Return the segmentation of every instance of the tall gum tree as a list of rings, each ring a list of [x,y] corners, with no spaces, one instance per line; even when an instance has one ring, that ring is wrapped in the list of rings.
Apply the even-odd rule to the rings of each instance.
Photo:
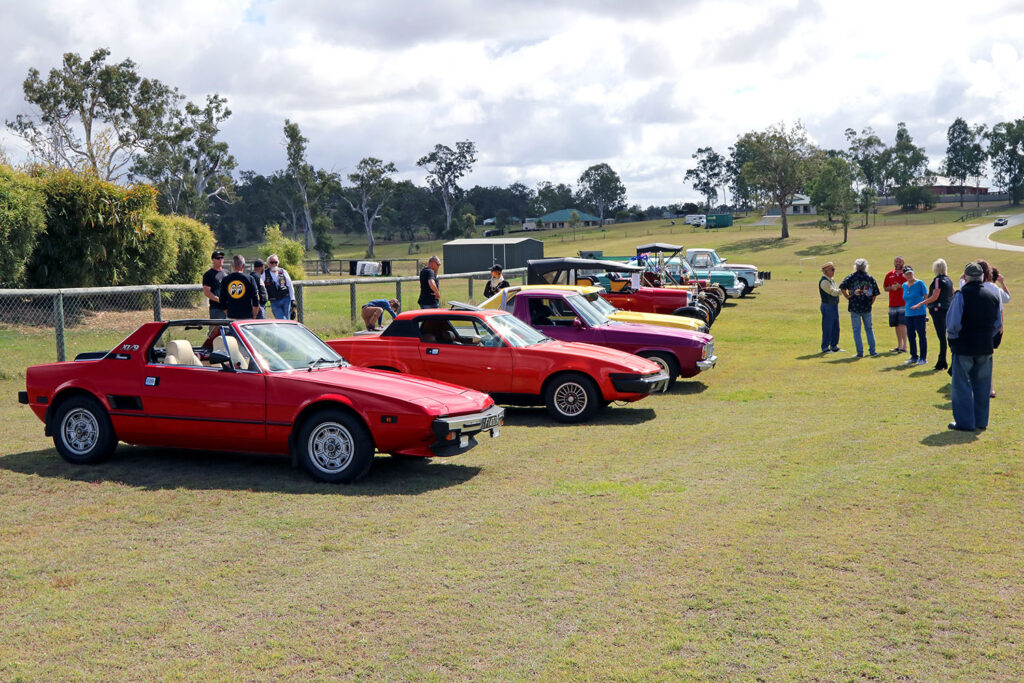
[[[747,133],[739,139],[737,145],[742,147],[751,158],[743,164],[741,172],[747,184],[758,187],[779,207],[782,225],[780,238],[789,238],[787,211],[797,193],[802,189],[812,173],[815,147],[809,142],[803,125],[799,122],[789,129],[782,123],[770,127],[764,131]]]
[[[347,176],[353,186],[349,192],[342,196],[351,209],[362,217],[368,242],[367,256],[372,258],[374,254],[375,239],[373,233],[374,221],[380,216],[380,212],[394,191],[395,183],[392,176],[398,172],[393,162],[385,163],[375,157],[367,157],[360,161],[355,171]]]
[[[465,175],[469,173],[477,159],[475,143],[467,140],[456,143],[455,150],[443,144],[437,144],[432,152],[422,157],[417,161],[417,165],[425,169],[428,174],[426,179],[430,188],[441,196],[445,214],[445,233],[450,233],[453,213],[455,209],[455,203],[460,191],[457,182]]]
[[[626,190],[617,173],[606,163],[601,163],[592,166],[585,170],[578,179],[579,193],[580,197],[584,202],[593,206],[597,212],[602,226],[606,211],[616,208],[625,203],[626,195]]]

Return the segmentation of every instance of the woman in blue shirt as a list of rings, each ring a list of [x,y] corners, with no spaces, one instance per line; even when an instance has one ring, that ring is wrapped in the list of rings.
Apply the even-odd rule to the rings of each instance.
[[[925,308],[918,305],[927,297],[928,293],[924,282],[915,278],[913,269],[909,265],[904,267],[903,272],[906,281],[902,286],[905,305],[905,314],[909,340],[911,357],[904,363],[908,365],[927,365],[927,344],[925,330],[927,317]],[[918,342],[920,346],[920,354],[918,354]]]

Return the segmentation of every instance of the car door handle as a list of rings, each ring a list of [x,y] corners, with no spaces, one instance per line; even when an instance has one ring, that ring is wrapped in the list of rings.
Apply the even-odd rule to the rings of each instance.
[[[439,349],[435,348],[427,348],[426,350],[426,354],[429,355],[438,355],[439,353]]]

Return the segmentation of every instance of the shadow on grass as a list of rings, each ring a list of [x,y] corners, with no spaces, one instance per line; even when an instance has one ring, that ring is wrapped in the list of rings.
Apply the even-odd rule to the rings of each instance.
[[[976,432],[959,431],[946,429],[946,430],[927,436],[920,441],[922,445],[933,447],[941,447],[962,445],[977,440],[978,437]]]
[[[679,380],[667,393],[671,395],[691,395],[703,393],[708,387],[703,381],[685,381]]]
[[[28,475],[82,482],[112,482],[143,489],[239,490],[301,494],[378,495],[413,495],[458,485],[470,480],[481,471],[480,467],[458,464],[438,459],[376,457],[368,475],[354,485],[340,486],[313,481],[303,470],[291,468],[289,458],[276,455],[191,451],[121,445],[109,459],[94,465],[75,465],[65,462],[52,448],[0,456],[0,469]]]
[[[863,357],[857,357],[853,355],[845,357],[831,359],[827,361],[830,364],[845,364],[854,363],[860,360],[863,360]],[[835,356],[835,354],[830,354],[831,356]]]
[[[801,256],[814,256],[831,255],[843,252],[847,246],[841,243],[833,244],[817,245],[798,250],[794,254]]]
[[[583,426],[608,425],[638,425],[655,419],[656,415],[654,409],[634,408],[619,406],[614,406],[600,411]],[[551,418],[543,407],[533,407],[507,406],[505,416],[505,423],[518,426],[579,429],[581,425],[558,422]]]
[[[819,351],[794,358],[797,360],[807,360],[819,358],[822,359],[828,358],[831,354]]]
[[[791,238],[784,240],[779,237],[766,237],[762,238],[755,238],[742,240],[720,247],[719,252],[726,253],[735,250],[764,251],[786,244],[792,244],[795,239]]]

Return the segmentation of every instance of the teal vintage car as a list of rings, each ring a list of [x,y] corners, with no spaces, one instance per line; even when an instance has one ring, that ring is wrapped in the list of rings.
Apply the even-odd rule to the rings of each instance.
[[[682,246],[660,243],[653,243],[645,245],[638,246],[635,260],[666,271],[678,281],[687,281],[704,280],[721,288],[727,297],[737,297],[743,294],[743,284],[731,270],[713,267],[709,268],[694,268],[681,256]]]

